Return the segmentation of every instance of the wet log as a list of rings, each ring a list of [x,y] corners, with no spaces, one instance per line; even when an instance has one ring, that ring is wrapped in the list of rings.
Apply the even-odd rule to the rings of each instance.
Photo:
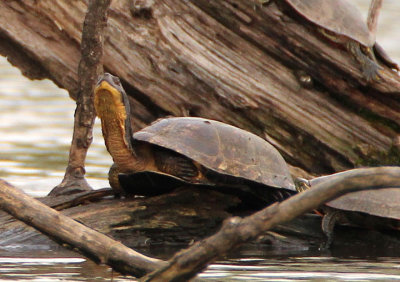
[[[23,193],[4,181],[0,179],[0,208],[20,220],[59,242],[70,245],[97,262],[108,264],[118,271],[129,273],[133,275],[140,276],[163,265],[162,261],[148,257],[134,251],[133,250],[97,231],[87,227],[47,206]]]
[[[122,78],[124,86],[131,97],[132,113],[135,123],[134,128],[139,128],[162,116],[199,116],[223,121],[258,134],[276,146],[291,165],[296,176],[309,174],[326,174],[362,165],[399,163],[400,109],[400,79],[397,73],[382,65],[381,80],[369,84],[365,81],[357,64],[347,52],[323,38],[309,23],[287,11],[282,11],[273,3],[262,8],[253,1],[228,0],[216,1],[142,0],[138,1],[112,1],[105,37],[104,64],[106,70]],[[87,1],[48,0],[32,1],[0,1],[0,53],[5,56],[27,76],[34,79],[48,78],[69,91],[72,98],[77,98],[77,68],[80,57],[79,49],[82,27]]]
[[[69,245],[99,262],[107,263],[121,272],[140,275],[160,265],[159,261],[141,256],[100,233],[104,233],[128,246],[143,244],[149,253],[151,247],[170,244],[180,247],[189,245],[213,234],[219,230],[223,220],[229,218],[217,234],[201,243],[196,243],[192,259],[202,248],[209,249],[211,244],[213,258],[237,245],[261,235],[257,240],[251,242],[259,247],[266,244],[275,246],[275,254],[282,254],[282,245],[288,250],[299,249],[300,246],[308,250],[320,239],[320,222],[314,218],[303,217],[284,225],[276,224],[293,219],[308,210],[317,207],[323,202],[346,190],[365,188],[378,188],[399,185],[399,168],[377,168],[349,172],[328,183],[319,184],[320,188],[316,187],[279,204],[275,204],[251,216],[241,219],[233,215],[245,215],[243,208],[239,210],[237,206],[243,203],[234,195],[222,194],[213,190],[196,187],[183,187],[168,194],[147,198],[116,199],[104,197],[112,195],[112,190],[106,189],[56,197],[46,197],[41,201],[56,209],[62,210],[62,215],[18,191],[3,181],[0,181],[0,208],[37,229],[58,242]],[[39,233],[20,222],[13,220],[8,216],[0,213],[0,248],[12,248],[14,255],[19,243],[31,249],[36,245],[46,245],[49,250],[52,245]],[[357,233],[362,242],[377,244],[380,250],[391,250],[397,252],[400,248],[400,242],[395,235],[361,231]],[[195,260],[200,270],[208,261],[210,253],[205,252],[206,259]],[[346,232],[339,243],[348,241],[349,236],[354,236],[354,232]],[[278,228],[269,232],[263,232],[274,226]],[[217,243],[222,233],[223,244]],[[180,275],[186,277],[187,272],[183,271]],[[352,240],[351,245],[359,242]],[[387,246],[383,249],[382,242]]]
[[[380,168],[371,168],[350,170],[333,176],[331,181],[322,181],[315,185],[314,189],[309,189],[290,198],[280,203],[273,204],[245,218],[233,217],[226,220],[218,233],[215,234],[202,241],[198,242],[189,248],[178,253],[159,269],[145,277],[142,281],[187,281],[194,277],[210,263],[216,259],[239,245],[254,239],[266,231],[279,224],[290,221],[306,212],[319,207],[324,203],[334,199],[349,192],[367,189],[379,189],[393,187],[400,189],[400,167],[382,167]]]

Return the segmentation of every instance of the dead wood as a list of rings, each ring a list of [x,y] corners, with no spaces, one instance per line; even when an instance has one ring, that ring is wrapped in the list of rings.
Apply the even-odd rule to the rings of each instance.
[[[59,242],[69,244],[96,262],[108,264],[118,271],[138,276],[141,276],[146,273],[153,270],[162,265],[162,261],[148,257],[136,252],[120,243],[93,229],[87,227],[30,197],[22,192],[19,191],[3,180],[0,180],[0,206],[3,210],[36,229]]]
[[[183,187],[170,193],[148,198],[140,198],[119,199],[103,196],[110,195],[111,189],[105,189],[55,197],[44,197],[41,201],[61,211],[63,215],[73,219],[130,247],[138,248],[147,255],[168,258],[178,249],[185,247],[217,232],[223,220],[236,215],[245,215],[243,207],[239,209],[241,202],[235,195],[223,194],[212,190],[196,187]],[[308,250],[301,255],[311,255],[320,254],[316,247],[325,240],[320,228],[320,217],[311,215],[299,218],[283,225],[279,225],[269,232],[264,233],[257,240],[249,242],[246,246],[247,250],[253,248],[262,250],[263,254],[274,255],[292,254],[299,250]],[[362,245],[371,252],[396,256],[400,248],[400,241],[395,239],[398,234],[388,234],[384,232],[353,229],[338,229],[336,235],[337,248],[334,249],[340,254],[340,249],[358,248]],[[59,247],[31,227],[13,219],[4,213],[0,213],[0,249],[11,247],[14,253],[27,248],[31,250],[37,246],[56,251]],[[20,204],[21,199],[12,197],[13,193],[5,186],[4,195],[10,195],[4,198],[0,188],[0,203],[6,202],[10,205],[15,207],[14,211],[27,215],[31,223],[39,223],[52,231],[61,232],[63,221],[58,221],[55,225],[48,221],[47,217],[52,217],[53,212],[49,213],[46,209],[44,215],[38,215]],[[81,237],[80,229],[73,229],[70,240],[80,240],[79,247],[86,243],[92,244],[91,236]],[[103,248],[99,255],[103,255],[108,251]],[[88,253],[85,248],[86,254],[98,261],[92,254]],[[75,248],[68,240],[63,246],[69,245]],[[127,270],[119,268],[121,272]],[[1,208],[6,207],[1,204]],[[60,239],[55,240],[60,243]]]
[[[376,36],[376,33],[378,24],[378,20],[382,5],[383,1],[384,0],[372,0],[368,11],[367,24],[368,28],[373,35]]]
[[[367,189],[378,189],[392,187],[396,187],[400,189],[400,167],[381,167],[379,168],[371,168],[350,170],[337,175],[330,181],[325,181],[317,184],[314,188],[298,194],[280,203],[274,204],[252,215],[245,218],[233,217],[225,221],[220,231],[214,235],[202,241],[198,242],[191,247],[177,254],[169,260],[168,264],[144,278],[143,281],[186,281],[193,277],[207,266],[212,261],[241,244],[253,239],[257,236],[278,224],[289,221],[306,212],[319,207],[322,204],[348,192]]]
[[[361,165],[394,164],[399,162],[400,108],[400,79],[397,73],[382,65],[382,80],[370,84],[366,83],[358,66],[347,52],[321,37],[309,23],[287,11],[281,11],[273,3],[265,7],[257,5],[252,1],[231,0],[203,1],[160,0],[156,1],[133,1],[138,5],[130,7],[131,1],[113,1],[109,11],[109,24],[105,31],[105,69],[121,78],[131,98],[132,112],[136,129],[164,115],[184,116],[189,115],[220,120],[248,130],[261,136],[276,146],[292,166],[297,177],[303,171],[314,174],[327,174]],[[87,1],[43,0],[39,1],[0,1],[0,52],[31,78],[49,78],[70,92],[71,97],[76,99],[78,91],[78,68],[81,32]]]
[[[63,181],[50,192],[51,195],[74,193],[80,191],[91,190],[91,188],[84,178],[85,172],[85,162],[87,151],[92,141],[92,134],[93,126],[96,115],[93,102],[93,93],[95,85],[99,76],[103,71],[102,59],[103,55],[103,31],[107,22],[107,17],[106,13],[111,1],[112,0],[90,0],[83,27],[81,45],[81,59],[78,68],[78,83],[77,104],[74,117],[74,127],[72,140],[69,155],[69,159]]]

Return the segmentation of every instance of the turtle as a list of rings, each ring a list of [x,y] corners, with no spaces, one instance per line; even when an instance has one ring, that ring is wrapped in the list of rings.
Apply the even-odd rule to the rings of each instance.
[[[348,193],[333,200],[323,205],[322,209],[323,217],[321,225],[323,231],[328,239],[322,245],[323,250],[329,248],[333,242],[334,236],[334,228],[336,223],[353,226],[361,227],[371,229],[387,229],[400,230],[400,188],[385,188],[374,190],[365,190]],[[311,188],[319,183],[332,180],[332,177],[340,176],[340,173],[332,175],[319,177],[309,180],[299,178],[295,179],[296,189],[300,192]]]
[[[100,120],[106,147],[114,162],[109,171],[109,179],[110,185],[117,195],[125,196],[134,195],[140,195],[149,196],[164,193],[185,183],[207,187],[219,188],[224,191],[248,195],[266,202],[283,199],[296,192],[287,164],[279,152],[267,141],[256,135],[238,128],[218,121],[196,117],[168,117],[159,119],[150,125],[136,132],[132,129],[129,100],[118,77],[106,73],[100,77],[94,91],[94,102],[96,113]]]
[[[381,68],[378,64],[375,55],[385,64],[391,68],[399,71],[399,67],[396,62],[390,59],[381,46],[375,40],[375,34],[371,33],[358,8],[353,4],[346,0],[281,0],[271,1],[259,0],[262,4],[265,3],[269,4],[273,2],[277,2],[278,6],[282,9],[293,12],[295,16],[299,16],[315,26],[320,33],[331,41],[338,44],[348,50],[361,67],[363,74],[367,81],[379,80],[379,73]]]

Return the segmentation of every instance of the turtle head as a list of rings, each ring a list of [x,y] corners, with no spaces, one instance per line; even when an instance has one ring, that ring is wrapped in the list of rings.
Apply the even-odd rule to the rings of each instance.
[[[121,116],[129,116],[130,110],[129,101],[127,96],[122,86],[119,78],[108,73],[104,73],[104,74],[100,76],[94,91],[94,103],[97,115],[100,119],[105,118],[107,114],[111,113],[117,114]]]
[[[111,140],[115,139],[116,135],[122,136],[125,145],[130,149],[132,148],[131,140],[132,136],[132,129],[130,121],[130,107],[128,97],[122,86],[119,78],[108,73],[104,73],[100,77],[94,90],[94,104],[97,116],[101,119],[103,135],[107,141],[110,136]],[[115,144],[110,144],[108,145],[112,146]]]

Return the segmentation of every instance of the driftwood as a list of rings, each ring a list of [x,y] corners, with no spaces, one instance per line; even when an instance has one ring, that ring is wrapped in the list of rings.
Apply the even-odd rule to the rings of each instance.
[[[0,181],[0,207],[15,217],[34,227],[43,233],[60,242],[68,244],[77,249],[95,261],[108,264],[114,267],[116,270],[138,276],[155,269],[163,264],[161,261],[144,256],[126,247],[121,243],[112,239],[101,233],[89,228],[33,199],[27,195],[19,191],[4,181]]]
[[[152,224],[159,224],[182,228],[172,220],[180,218],[173,213],[180,214],[182,223],[182,214],[190,224],[198,224],[202,217],[205,223],[209,224],[217,219],[216,212],[222,212],[219,219],[224,217],[222,209],[236,205],[239,201],[227,202],[230,196],[206,189],[193,188],[181,191],[144,200],[124,201],[112,199],[104,200],[95,209],[90,210],[86,207],[76,207],[77,211],[73,208],[64,215],[31,198],[2,181],[0,185],[0,208],[4,210],[59,242],[68,244],[98,262],[107,263],[119,271],[137,276],[140,276],[163,265],[161,261],[144,256],[127,248],[119,243],[93,229],[109,233],[112,226],[117,231],[128,231],[127,237],[135,237],[134,228],[146,229],[146,225],[161,236],[160,227],[151,227]],[[396,167],[360,169],[343,173],[338,177],[329,182],[319,183],[316,187],[282,202],[274,204],[255,214],[245,218],[233,217],[229,218],[218,232],[204,241],[200,241],[187,250],[176,255],[167,265],[146,278],[155,281],[179,281],[187,279],[193,276],[215,258],[227,252],[238,245],[248,241],[279,224],[293,219],[307,211],[316,208],[326,201],[346,192],[368,188],[380,188],[397,186],[400,182],[400,168]],[[147,206],[142,204],[149,203],[164,204],[157,213],[157,209],[149,209],[152,217],[146,216],[145,220],[141,223],[140,213],[146,213]],[[203,197],[204,201],[197,208],[193,203],[193,199],[199,200]],[[89,228],[73,220],[65,215],[69,215],[79,221],[95,229]],[[209,231],[218,227],[218,226],[202,228]],[[204,215],[210,216],[210,210],[214,217],[204,219]],[[60,207],[60,202],[51,205]],[[13,231],[2,225],[8,232]],[[100,219],[106,216],[107,222]],[[110,190],[104,190],[100,193],[106,193]],[[177,210],[174,205],[180,206]],[[120,201],[118,206],[115,201]],[[19,236],[16,232],[13,236]]]
[[[309,23],[277,8],[273,3],[264,8],[251,1],[230,0],[214,1],[192,1],[162,0],[157,1],[114,1],[111,5],[105,37],[104,64],[106,70],[122,78],[125,87],[130,95],[135,128],[139,128],[159,117],[167,115],[184,116],[189,115],[221,120],[256,133],[274,144],[292,166],[295,175],[326,174],[365,164],[393,164],[399,161],[400,107],[400,78],[395,72],[383,66],[381,81],[366,84],[358,66],[348,53],[320,36]],[[33,78],[50,78],[59,86],[67,89],[73,98],[78,97],[77,71],[82,24],[86,8],[86,1],[43,0],[39,1],[0,1],[0,53],[4,55],[27,76]]]
[[[111,189],[107,189],[55,197],[47,197],[38,199],[43,203],[84,224],[100,232],[121,241],[129,247],[145,249],[146,253],[155,246],[161,246],[173,248],[175,246],[179,248],[185,247],[193,241],[197,241],[216,232],[224,219],[237,214],[232,212],[240,207],[241,202],[236,196],[224,194],[209,190],[187,187],[175,191],[171,193],[149,198],[130,198],[126,199],[104,198],[104,195],[112,195]],[[22,249],[24,244],[28,246],[48,244],[52,249],[56,246],[45,239],[38,233],[29,228],[25,228],[18,222],[11,220],[9,216],[0,217],[0,247],[18,244]]]
[[[289,221],[302,214],[313,209],[317,208],[322,204],[348,192],[365,189],[396,187],[400,188],[400,167],[384,168],[379,168],[357,169],[342,173],[336,177],[332,177],[331,181],[319,183],[313,188],[292,197],[280,203],[276,203],[248,217],[244,218],[234,217],[225,221],[220,231],[214,235],[194,245],[186,250],[179,253],[169,260],[168,264],[146,277],[143,281],[186,281],[193,277],[215,259],[243,243],[253,239],[261,233],[270,229],[278,224]]]

